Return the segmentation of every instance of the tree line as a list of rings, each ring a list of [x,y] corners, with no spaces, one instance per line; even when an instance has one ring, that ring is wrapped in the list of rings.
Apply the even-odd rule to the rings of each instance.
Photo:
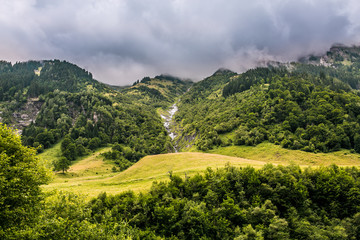
[[[61,192],[48,194],[42,193],[40,185],[49,181],[49,175],[36,156],[36,149],[25,147],[21,144],[20,137],[16,135],[7,126],[0,125],[0,212],[0,239],[173,239],[335,239],[360,239],[360,169],[355,167],[339,167],[335,165],[324,167],[304,169],[294,165],[286,166],[275,166],[267,163],[263,168],[243,167],[237,168],[230,166],[215,170],[209,168],[203,174],[181,177],[170,172],[168,182],[154,182],[150,190],[139,194],[130,191],[115,195],[102,194],[86,203],[83,196],[72,193]]]
[[[49,148],[54,144],[61,140],[61,152],[63,156],[56,165],[56,170],[63,170],[74,160],[78,157],[86,155],[99,148],[111,144],[116,144],[124,146],[117,150],[126,149],[116,160],[120,161],[124,158],[132,163],[137,161],[142,157],[149,154],[157,154],[165,152],[170,148],[170,141],[159,117],[153,109],[146,109],[145,107],[128,104],[116,104],[122,101],[115,96],[108,97],[103,94],[90,91],[91,92],[70,93],[57,90],[45,95],[43,104],[35,122],[31,124],[23,130],[22,140],[25,145],[36,147],[40,152],[44,148]]]
[[[360,128],[359,121],[360,111],[358,91],[353,89],[340,79],[327,75],[322,71],[317,75],[301,72],[290,72],[284,69],[257,68],[240,75],[234,76],[224,74],[216,77],[222,77],[227,84],[219,84],[211,92],[223,91],[223,96],[209,93],[208,97],[194,98],[198,94],[196,84],[183,98],[179,106],[179,110],[175,118],[183,130],[182,136],[194,134],[198,136],[195,142],[197,149],[205,151],[217,146],[238,145],[255,145],[265,141],[269,141],[287,148],[315,152],[326,152],[339,150],[341,148],[350,149],[360,153],[360,145],[358,132]],[[233,133],[233,137],[227,138],[221,136],[228,133]],[[208,81],[218,82],[213,76]],[[205,82],[200,84],[206,87]]]

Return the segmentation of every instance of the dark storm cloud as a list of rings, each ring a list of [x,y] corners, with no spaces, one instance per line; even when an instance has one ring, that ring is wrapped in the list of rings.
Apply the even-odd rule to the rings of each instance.
[[[300,0],[296,1],[284,0],[258,0],[248,1],[230,0],[226,1],[214,0],[205,1],[195,0],[66,0],[0,0],[0,55],[2,59],[14,61],[33,59],[63,59],[74,62],[92,72],[99,81],[115,84],[127,84],[143,77],[166,73],[198,79],[208,76],[218,68],[227,67],[235,71],[241,71],[254,66],[259,62],[269,60],[289,61],[310,53],[320,53],[326,50],[334,43],[357,44],[360,36],[360,19],[359,15],[360,5],[356,0]]]

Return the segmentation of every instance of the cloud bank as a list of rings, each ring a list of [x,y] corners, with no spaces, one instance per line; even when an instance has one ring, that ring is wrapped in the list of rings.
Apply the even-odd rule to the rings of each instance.
[[[217,0],[204,1],[198,0],[26,0],[0,0],[0,59],[11,61],[19,61],[49,59],[59,59],[73,62],[93,73],[95,78],[103,82],[118,85],[129,84],[145,76],[152,76],[165,73],[198,80],[210,75],[220,67],[224,67],[240,72],[256,65],[257,62],[268,60],[290,61],[306,54],[325,52],[333,43],[360,44],[360,3],[356,0],[254,0],[250,1],[240,0],[221,1]]]

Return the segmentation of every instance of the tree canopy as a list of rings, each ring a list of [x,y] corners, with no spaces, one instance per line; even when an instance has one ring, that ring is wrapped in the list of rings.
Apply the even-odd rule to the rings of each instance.
[[[35,149],[23,146],[19,136],[15,134],[12,130],[5,125],[0,124],[0,220],[0,239],[12,232],[14,228],[21,228],[22,225],[29,223],[34,216],[38,205],[43,196],[39,185],[46,183],[49,179],[48,171],[40,164],[39,160],[36,156],[36,151]]]

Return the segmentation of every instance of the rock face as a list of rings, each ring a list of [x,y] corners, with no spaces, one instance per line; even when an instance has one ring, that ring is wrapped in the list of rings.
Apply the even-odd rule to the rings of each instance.
[[[37,98],[29,98],[26,104],[20,109],[12,114],[13,119],[13,123],[10,125],[15,129],[17,129],[17,131],[20,135],[22,133],[22,129],[27,126],[28,126],[32,123],[30,122],[35,122],[37,116],[40,110],[43,103]],[[1,117],[0,120],[1,122]]]

